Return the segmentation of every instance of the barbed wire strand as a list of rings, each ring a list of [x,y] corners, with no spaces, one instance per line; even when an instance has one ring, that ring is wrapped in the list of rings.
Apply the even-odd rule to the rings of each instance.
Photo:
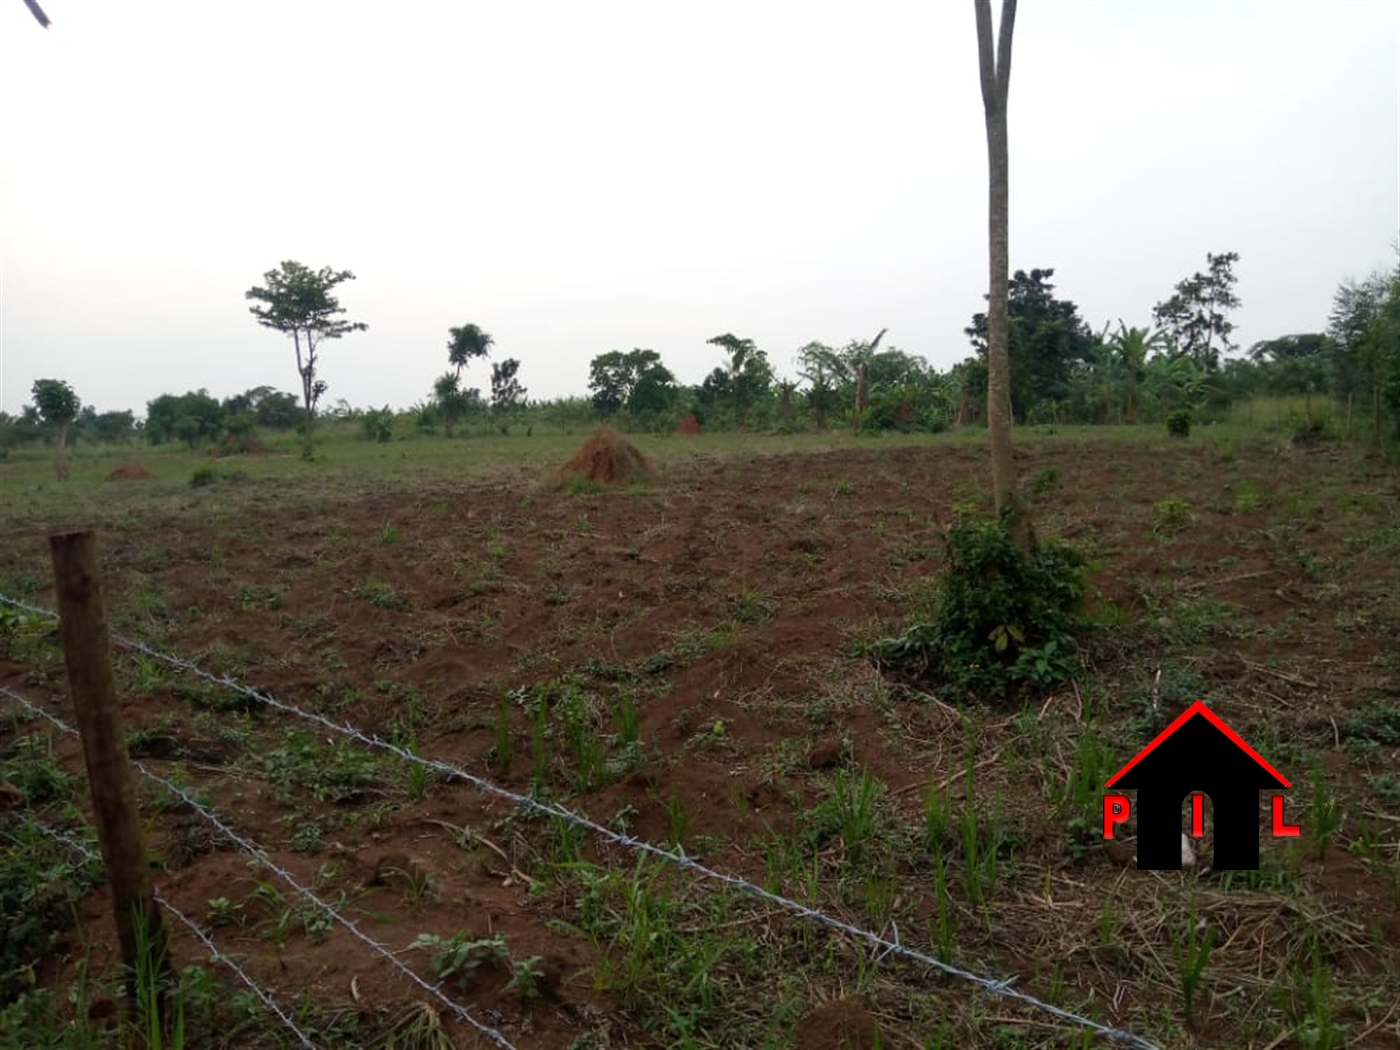
[[[280,1005],[270,991],[261,986],[231,958],[222,953],[201,927],[157,892],[153,892],[154,899],[160,906],[186,926],[207,949],[211,958],[232,971],[282,1023],[307,1050],[317,1050],[316,1045]],[[74,850],[91,862],[101,863],[101,857],[88,846],[72,838],[62,831],[51,827],[41,821],[25,819],[24,823],[52,839]]]
[[[220,818],[179,786],[149,769],[139,760],[132,764],[142,775],[165,788],[220,831],[223,835],[289,885],[376,954],[385,959],[422,989],[439,1000],[460,1019],[474,1028],[504,1050],[517,1050],[502,1033],[479,1021],[465,1008],[443,993],[440,985],[431,985],[400,960],[388,948],[364,934],[355,923],[346,918],[331,905],[299,882],[293,874],[277,865],[259,845],[236,832]],[[14,691],[0,685],[0,694],[16,701],[53,724],[66,734],[77,735],[76,729]]]
[[[183,658],[166,653],[141,642],[113,634],[113,640],[121,646],[294,717],[438,773],[449,780],[466,782],[482,793],[504,800],[527,811],[553,817],[635,852],[647,854],[761,900],[801,918],[808,919],[882,951],[882,956],[893,955],[971,984],[992,995],[1007,999],[1093,1032],[1115,1044],[1139,1050],[1161,1050],[1158,1046],[1126,1030],[1114,1028],[1047,1002],[1012,987],[1016,977],[999,980],[968,971],[766,889],[743,878],[715,870],[693,858],[613,830],[559,804],[521,795],[451,764],[422,756],[347,723],[341,724],[315,712],[309,712],[246,685],[227,675],[216,675]],[[55,612],[0,594],[0,602],[56,620]]]

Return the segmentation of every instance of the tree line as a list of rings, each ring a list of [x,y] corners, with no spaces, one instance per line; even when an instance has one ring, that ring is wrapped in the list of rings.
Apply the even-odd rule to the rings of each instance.
[[[1090,327],[1074,302],[1058,293],[1052,267],[1015,271],[1008,284],[1009,409],[1016,424],[1157,424],[1177,412],[1204,420],[1256,395],[1298,395],[1349,403],[1379,437],[1400,435],[1400,265],[1338,284],[1325,331],[1282,335],[1242,349],[1233,341],[1237,253],[1208,254],[1205,269],[1182,280],[1153,308],[1151,324]],[[341,401],[330,416],[358,421],[365,437],[383,441],[407,433],[455,435],[463,425],[489,426],[502,433],[548,421],[580,426],[600,420],[631,430],[668,432],[689,414],[706,429],[791,430],[840,426],[862,431],[940,431],[954,425],[984,422],[987,399],[987,314],[978,312],[964,331],[973,353],[947,370],[934,369],[923,357],[883,343],[885,334],[836,346],[813,340],[796,351],[794,374],[783,376],[755,341],[727,332],[707,340],[720,359],[699,384],[682,384],[656,349],[608,350],[589,362],[588,396],[529,402],[516,357],[492,362],[488,393],[463,381],[466,369],[492,355],[496,340],[473,322],[448,329],[445,369],[419,403],[402,413],[386,407],[357,411]],[[256,321],[293,339],[300,394],[260,386],[220,401],[203,389],[151,399],[141,420],[131,410],[103,411],[82,403],[66,380],[36,380],[31,401],[17,417],[0,412],[0,449],[51,442],[59,458],[69,443],[182,443],[192,448],[226,444],[234,451],[258,429],[300,433],[306,454],[326,384],[320,373],[323,343],[367,327],[347,320],[333,290],[353,273],[286,262],[247,293]]]

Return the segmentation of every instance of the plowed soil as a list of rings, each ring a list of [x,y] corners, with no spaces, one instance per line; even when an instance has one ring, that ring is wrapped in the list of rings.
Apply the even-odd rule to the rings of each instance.
[[[112,628],[300,707],[527,795],[535,789],[617,831],[670,847],[937,956],[944,920],[957,964],[1172,1047],[1300,1046],[1290,1000],[1269,989],[1311,972],[1293,948],[1305,925],[1323,931],[1336,1015],[1353,1047],[1391,1047],[1399,945],[1396,806],[1377,775],[1395,769],[1398,741],[1348,728],[1400,695],[1400,516],[1396,472],[1348,451],[1258,445],[1222,452],[1207,442],[1137,445],[1042,441],[1017,450],[1024,481],[1039,481],[1036,532],[1074,539],[1095,557],[1090,600],[1104,628],[1085,644],[1086,678],[1022,711],[954,710],[937,697],[888,682],[858,646],[901,630],[942,561],[938,532],[960,504],[985,505],[986,452],[962,445],[672,461],[647,489],[571,494],[504,472],[488,481],[296,488],[255,477],[228,493],[184,493],[101,524]],[[513,960],[539,956],[538,997],[522,998],[505,968],[486,965],[465,991],[443,988],[520,1047],[823,1046],[823,1030],[858,1045],[979,1047],[1078,1046],[1076,1029],[895,959],[690,875],[659,868],[652,895],[674,905],[645,944],[618,888],[638,873],[633,853],[526,814],[461,782],[415,782],[404,762],[355,744],[329,749],[330,732],[118,648],[122,709],[137,752],[152,770],[177,776],[292,875],[318,890],[431,983],[430,951],[408,948],[418,934],[505,936]],[[1289,816],[1310,822],[1308,769],[1320,768],[1346,811],[1328,849],[1282,861],[1278,842],[1263,847],[1291,881],[1240,890],[1210,875],[1134,872],[1131,855],[1070,831],[1056,803],[1091,718],[1110,741],[1107,776],[1149,738],[1134,719],[1172,717],[1199,697],[1294,779]],[[306,996],[374,1016],[424,996],[344,929],[294,923],[252,890],[273,879],[193,811],[142,789],[162,891],[289,1004]],[[955,845],[971,767],[978,812],[1007,832],[985,904],[965,890],[958,845],[942,905],[925,840],[929,807],[948,789]],[[1222,936],[1195,1019],[1186,1021],[1171,949],[1194,884]],[[39,525],[11,507],[0,557],[0,590],[52,609],[47,545]],[[0,682],[73,721],[57,651],[0,647]],[[874,847],[861,859],[849,824],[821,830],[829,799],[862,772],[880,784]],[[93,894],[82,915],[97,966],[111,957],[108,904]],[[444,1011],[441,1024],[458,1046],[476,1046],[471,1029]],[[210,901],[238,904],[238,921],[214,926]],[[175,937],[181,962],[205,959],[189,936]],[[76,740],[56,744],[75,773],[83,768]],[[683,1003],[692,1043],[661,1006]],[[1117,946],[1099,947],[1111,910]],[[943,1017],[953,1042],[934,1044]]]

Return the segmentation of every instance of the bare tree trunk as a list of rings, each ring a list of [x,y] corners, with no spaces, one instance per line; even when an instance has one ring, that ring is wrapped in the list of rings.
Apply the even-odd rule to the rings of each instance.
[[[1013,537],[1024,549],[1030,546],[1029,522],[1016,492],[1011,437],[1011,409],[1009,367],[1009,176],[1007,110],[1011,52],[1016,0],[1002,0],[1000,31],[994,60],[990,0],[974,0],[989,161],[989,255],[990,279],[988,321],[988,423],[991,451],[994,506],[999,516],[1005,513]]]
[[[66,439],[71,421],[61,420],[56,423],[55,440],[55,460],[54,467],[56,481],[67,481],[69,474],[69,470],[66,457]]]

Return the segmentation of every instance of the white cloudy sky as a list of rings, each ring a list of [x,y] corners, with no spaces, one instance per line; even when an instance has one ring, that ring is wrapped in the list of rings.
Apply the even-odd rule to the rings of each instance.
[[[40,0],[55,24],[42,31],[20,0],[0,0],[0,317],[3,357],[0,408],[18,412],[35,377],[66,377],[98,409],[143,408],[155,395],[204,387],[220,398],[262,383],[297,388],[290,342],[254,324],[242,293],[284,258],[354,270],[341,302],[370,329],[326,346],[327,400],[409,406],[445,367],[447,328],[474,321],[492,333],[534,397],[585,394],[589,359],[608,349],[657,348],[684,382],[698,382],[720,357],[705,340],[726,331],[757,340],[783,372],[800,345],[874,336],[946,367],[970,353],[962,331],[986,291],[986,161],[972,3],[922,0],[609,0],[165,0]],[[1048,267],[1091,324],[1150,322],[1151,307],[1215,251],[1239,251],[1239,342],[1322,328],[1337,282],[1390,262],[1399,226],[1400,4],[1392,2],[1243,3],[1026,1],[1018,11],[1010,100],[1012,268]],[[484,387],[490,370],[474,365],[467,378]]]

